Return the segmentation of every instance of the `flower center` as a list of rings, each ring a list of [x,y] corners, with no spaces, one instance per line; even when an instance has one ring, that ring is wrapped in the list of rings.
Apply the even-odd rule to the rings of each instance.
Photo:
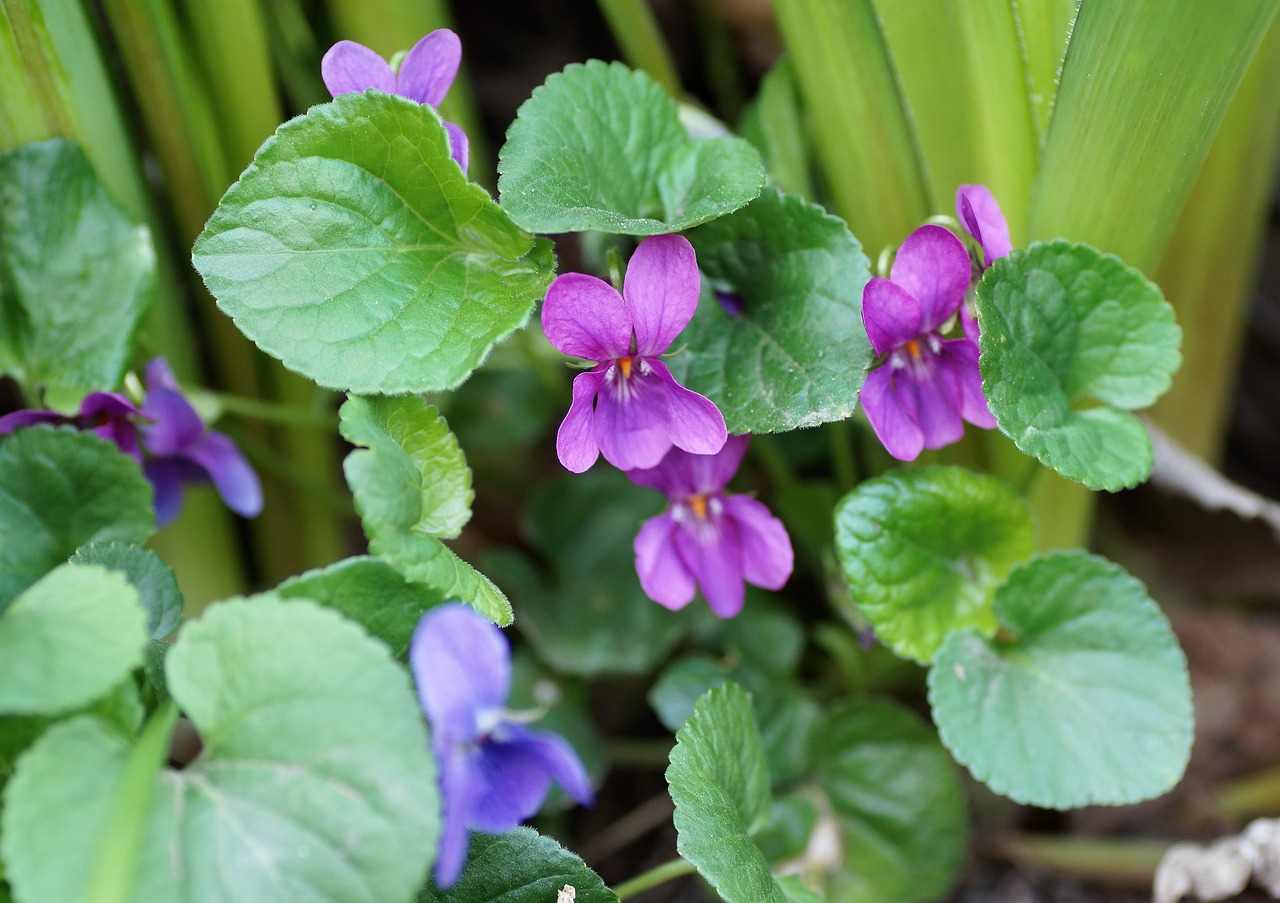
[[[908,341],[904,346],[913,358],[919,359],[921,353],[918,340],[913,339]]]
[[[707,496],[704,494],[696,494],[688,498],[688,504],[695,516],[699,520],[705,520],[707,516],[708,504]]]
[[[633,365],[633,359],[630,357],[618,358],[617,361],[618,365],[622,373],[624,379],[630,378]]]

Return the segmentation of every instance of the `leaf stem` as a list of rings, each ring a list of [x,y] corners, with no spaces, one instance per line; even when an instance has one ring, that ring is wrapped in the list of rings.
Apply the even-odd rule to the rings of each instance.
[[[614,891],[620,902],[666,882],[694,872],[696,868],[685,859],[678,857],[630,879],[617,886]]]

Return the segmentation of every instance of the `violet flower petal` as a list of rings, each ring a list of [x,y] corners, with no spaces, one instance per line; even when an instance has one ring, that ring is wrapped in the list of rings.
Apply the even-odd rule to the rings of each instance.
[[[966,230],[979,242],[984,252],[984,267],[990,267],[995,260],[1005,256],[1011,251],[1011,244],[1007,221],[989,189],[983,184],[959,185],[956,196],[957,216],[965,226]]]
[[[673,445],[668,415],[670,387],[660,376],[633,367],[631,376],[623,378],[615,369],[613,384],[606,380],[597,396],[594,422],[596,443],[605,459],[621,470],[655,467]],[[662,365],[657,362],[645,362],[656,369]]]
[[[474,741],[477,736],[476,713],[484,709],[498,709],[505,705],[511,681],[509,644],[499,629],[483,619],[467,606],[459,603],[449,603],[430,610],[421,619],[411,640],[408,657],[422,707],[440,744]]]
[[[689,463],[692,456],[680,449],[672,447],[664,456],[658,464],[650,468],[637,468],[626,471],[626,476],[636,485],[657,490],[669,498],[676,498],[691,495],[697,492],[694,483],[692,470]]]
[[[396,78],[396,93],[421,103],[436,107],[443,101],[457,74],[460,64],[462,52],[461,43],[457,35],[449,29],[442,28],[431,32],[417,42],[402,59]]]
[[[665,391],[666,399],[668,435],[671,444],[697,455],[714,455],[722,449],[728,437],[724,417],[713,401],[680,385],[661,361],[652,360],[647,362]]]
[[[39,424],[47,424],[60,425],[72,422],[72,418],[52,410],[34,409],[23,409],[0,417],[0,435],[5,435],[19,428]]]
[[[634,542],[636,569],[642,588],[648,597],[671,610],[678,610],[686,606],[693,599],[696,589],[694,577],[677,552],[675,531],[681,530],[668,511],[644,522]]]
[[[156,357],[147,363],[144,370],[144,381],[148,390],[155,388],[164,388],[176,391],[181,389],[171,368],[164,357]]]
[[[645,238],[629,261],[625,277],[623,295],[635,331],[637,354],[651,356],[663,353],[689,322],[696,310],[701,286],[695,253],[689,241],[680,235],[668,234]]]
[[[142,426],[143,443],[148,452],[158,457],[165,457],[179,454],[199,441],[205,430],[205,425],[195,410],[179,391],[165,386],[150,386],[143,403],[142,415],[154,422]]]
[[[522,742],[530,753],[538,758],[544,770],[572,799],[584,806],[594,805],[595,797],[590,778],[581,760],[570,744],[560,735],[549,731],[527,730],[519,728],[525,735]]]
[[[198,441],[183,452],[182,456],[202,467],[229,509],[244,517],[255,517],[261,512],[263,505],[262,489],[256,474],[235,443],[224,434],[210,430]]]
[[[963,397],[961,385],[948,360],[940,356],[932,356],[919,372],[909,368],[902,371],[899,381],[905,391],[912,390],[916,393],[916,410],[925,448],[937,449],[958,441],[963,436],[963,423],[961,412]]]
[[[465,132],[460,126],[448,121],[442,121],[449,139],[452,158],[458,163],[464,174],[467,172],[469,163],[469,139]]]
[[[760,501],[745,495],[730,495],[723,498],[725,515],[737,523],[744,579],[751,584],[765,589],[776,590],[782,588],[790,577],[794,566],[794,552],[787,532],[781,521]]]
[[[469,820],[480,785],[478,770],[475,761],[478,757],[473,749],[455,747],[437,751],[442,807],[442,826],[437,857],[433,870],[433,878],[437,886],[442,889],[450,887],[456,882],[464,867],[469,841]]]
[[[597,461],[600,451],[596,438],[595,415],[595,401],[605,377],[603,370],[580,373],[573,381],[571,406],[557,432],[556,445],[557,455],[562,465],[571,472],[578,473],[585,472]]]
[[[326,87],[334,98],[345,93],[361,92],[371,87],[389,94],[396,92],[395,77],[388,63],[379,55],[369,48],[348,39],[336,43],[326,52],[321,62],[321,74]]]
[[[887,279],[873,276],[863,289],[862,316],[867,335],[877,355],[884,355],[910,341],[919,339],[922,329],[922,321],[920,305],[905,289]]]
[[[687,494],[699,493],[712,494],[721,492],[728,484],[737,472],[745,455],[750,442],[750,437],[746,435],[728,436],[725,443],[719,452],[712,454],[685,454],[691,476],[691,489]]]
[[[942,354],[946,363],[952,370],[955,380],[959,383],[962,394],[962,418],[975,426],[986,429],[996,428],[997,424],[983,396],[979,362],[979,349],[975,342],[969,339],[955,339],[942,342]]]
[[[901,391],[900,373],[889,363],[870,371],[866,379],[860,397],[861,404],[875,433],[891,456],[899,460],[911,461],[918,457],[924,446],[924,439],[916,413],[916,399],[914,391]]]
[[[890,272],[891,281],[915,298],[921,309],[921,332],[934,331],[955,313],[963,298],[970,281],[971,267],[968,253],[958,238],[942,226],[928,224],[916,229],[899,248]]]
[[[745,598],[742,557],[736,522],[722,516],[709,524],[698,524],[677,534],[679,555],[692,573],[712,612],[722,618],[734,617],[741,611]]]
[[[156,516],[156,527],[162,527],[173,521],[181,510],[184,494],[184,484],[189,481],[182,460],[175,458],[145,460],[143,467],[144,475],[153,488],[154,495],[153,504]]]
[[[551,780],[538,756],[532,753],[518,736],[510,739],[496,735],[479,746],[479,754],[472,759],[476,781],[474,803],[468,815],[468,824],[473,829],[491,833],[506,833],[536,813],[550,788]],[[515,726],[502,725],[502,733],[518,731]]]
[[[589,275],[578,273],[566,273],[555,278],[549,287],[542,307],[541,318],[543,330],[550,342],[563,353],[595,361],[607,361],[629,356],[632,334],[631,316],[624,306],[622,298],[607,282]]]

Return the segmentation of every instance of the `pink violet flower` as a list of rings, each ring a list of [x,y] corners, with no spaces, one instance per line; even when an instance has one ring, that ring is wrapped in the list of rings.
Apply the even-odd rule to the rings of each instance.
[[[322,78],[332,97],[372,89],[405,97],[418,103],[438,108],[456,77],[461,62],[461,44],[457,35],[449,29],[437,29],[419,40],[404,57],[397,71],[393,71],[391,65],[373,50],[353,41],[339,41],[327,51],[321,62]],[[466,173],[469,161],[469,143],[465,132],[456,124],[445,121],[444,126],[449,138],[452,157]]]
[[[454,885],[465,863],[469,832],[508,833],[539,810],[554,779],[578,803],[590,806],[594,799],[590,780],[578,756],[564,738],[554,732],[529,730],[505,708],[511,685],[510,646],[502,632],[462,603],[448,603],[429,610],[419,622],[410,644],[409,661],[420,703],[432,729],[432,749],[438,764],[443,813],[440,847],[433,873],[438,888]]]
[[[724,418],[712,401],[679,385],[659,358],[692,318],[700,295],[700,279],[694,249],[684,237],[664,234],[643,240],[629,262],[622,295],[602,279],[579,273],[561,274],[550,284],[541,313],[542,326],[549,341],[563,353],[594,362],[594,367],[574,378],[571,406],[557,433],[557,454],[563,466],[572,472],[586,472],[600,455],[620,470],[655,467],[673,445],[694,454],[713,454],[723,448],[727,435]]]
[[[956,215],[967,232],[981,247],[983,256],[979,266],[984,271],[998,259],[1007,255],[1011,249],[1008,226],[1001,209],[988,188],[981,184],[963,184],[958,187],[956,195]],[[960,309],[961,324],[966,337],[978,341],[979,329],[971,309],[970,300],[966,299]]]
[[[899,248],[888,279],[873,277],[864,288],[862,315],[873,349],[885,361],[868,375],[861,394],[862,405],[873,428],[889,453],[900,460],[913,461],[924,448],[937,449],[961,438],[964,420],[984,429],[996,426],[983,397],[978,362],[978,344],[971,338],[944,339],[939,331],[960,307],[970,282],[970,259],[961,241],[941,226],[925,225],[913,232]]]
[[[38,424],[67,425],[94,432],[137,460],[153,487],[157,526],[165,526],[181,511],[185,484],[211,482],[229,508],[244,517],[257,516],[264,502],[258,477],[230,437],[207,428],[180,389],[165,359],[156,357],[145,368],[146,392],[141,409],[119,393],[91,392],[85,397],[76,416],[45,410],[21,410],[0,418],[0,436],[19,428]]]
[[[723,619],[737,615],[743,607],[746,583],[770,590],[781,589],[793,570],[793,550],[784,525],[760,502],[750,496],[723,492],[744,458],[749,441],[748,436],[730,436],[721,451],[713,455],[695,455],[673,447],[655,468],[628,471],[632,483],[662,491],[672,504],[664,513],[645,521],[634,543],[637,572],[643,589],[655,602],[675,611],[690,603],[699,588],[714,613]]]

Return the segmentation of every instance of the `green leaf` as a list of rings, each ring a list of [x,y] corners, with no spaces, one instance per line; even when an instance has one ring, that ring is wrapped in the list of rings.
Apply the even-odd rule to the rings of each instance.
[[[576,903],[617,903],[618,898],[580,858],[563,848],[552,839],[538,834],[530,828],[522,827],[505,834],[471,833],[466,866],[457,883],[443,891],[431,884],[418,895],[417,903],[555,903],[558,892],[566,886],[574,887]]]
[[[147,633],[151,639],[162,640],[178,628],[183,617],[183,600],[173,572],[153,551],[138,546],[118,543],[92,543],[81,548],[68,560],[73,564],[98,564],[124,574],[137,591],[143,608],[147,614]]]
[[[416,396],[386,397],[349,397],[340,410],[341,433],[350,443],[369,450],[352,452],[343,465],[362,521],[379,529],[409,530],[441,538],[456,538],[470,517],[470,506],[473,499],[470,470],[453,434],[435,409]]]
[[[633,485],[620,472],[598,468],[584,474],[567,476],[541,485],[531,498],[528,516],[532,542],[551,564],[549,579],[512,552],[498,552],[486,558],[485,568],[520,600],[519,627],[543,659],[563,673],[590,675],[604,673],[639,673],[654,668],[689,630],[701,613],[694,605],[680,612],[669,611],[646,597],[635,575],[633,541],[644,519],[659,513],[664,503],[660,494]]]
[[[123,575],[99,566],[67,564],[55,569],[20,594],[0,616],[0,715],[53,714],[80,707],[102,696],[142,663],[145,615],[138,603],[138,593]]]
[[[435,110],[400,97],[371,92],[344,95],[282,125],[226,194],[194,247],[193,262],[221,307],[261,349],[324,386],[368,394],[436,391],[460,385],[499,339],[523,325],[554,274],[551,245],[516,228],[480,185],[469,183],[450,155],[447,139]]]
[[[677,734],[666,777],[675,806],[674,821],[678,833],[677,849],[717,891],[725,903],[784,903],[785,898],[774,882],[765,857],[748,835],[766,824],[769,816],[769,783],[749,695],[734,683],[710,689],[700,700],[692,717]]]
[[[25,145],[0,157],[0,332],[0,371],[13,375],[34,398],[42,388],[45,405],[70,411],[88,391],[114,389],[121,379],[133,348],[134,333],[150,301],[155,259],[148,228],[134,224],[110,199],[80,147],[72,142],[57,140]]]
[[[523,228],[542,233],[594,230],[637,235],[653,235],[680,231],[734,211],[755,198],[764,183],[764,168],[756,150],[739,138],[690,139],[679,122],[676,103],[649,76],[619,63],[592,62],[573,64],[550,76],[520,108],[499,156],[501,207]]]
[[[769,822],[753,838],[768,860],[775,863],[802,855],[808,845],[817,823],[818,809],[810,798],[802,793],[794,793],[782,796],[776,796],[771,800]]]
[[[0,442],[0,612],[23,590],[53,568],[66,561],[80,546],[93,542],[141,543],[153,532],[152,491],[137,463],[109,442],[89,433],[43,427],[22,428]]]
[[[870,277],[868,260],[843,222],[817,206],[769,187],[745,209],[690,232],[700,266],[716,287],[742,299],[742,312],[733,317],[711,299],[703,298],[694,319],[675,343],[688,351],[671,359],[672,372],[690,388],[712,399],[723,411],[730,433],[779,432],[846,418],[852,413],[872,355],[861,316],[862,289]]]
[[[1186,661],[1164,615],[1137,580],[1115,564],[1082,552],[1048,554],[1014,570],[995,598],[996,614],[1009,636],[990,640],[970,631],[953,633],[939,650],[929,674],[930,702],[943,741],[958,761],[992,789],[1019,802],[1057,809],[1098,804],[1123,805],[1156,796],[1174,786],[1187,764],[1192,738],[1192,708]]]
[[[128,793],[123,774],[135,752],[124,738],[94,718],[80,717],[53,726],[23,756],[6,790],[0,846],[11,882],[21,900],[96,901],[88,872],[110,837],[132,819],[142,818],[134,876],[119,899],[134,903],[187,903],[194,900],[275,903],[282,900],[407,900],[421,884],[430,865],[439,827],[439,802],[427,733],[405,670],[392,662],[385,647],[336,614],[299,601],[283,602],[268,598],[220,603],[183,630],[166,663],[174,700],[194,723],[204,744],[200,756],[183,771],[154,771],[149,785]]]
[[[1167,389],[1180,362],[1181,331],[1157,287],[1113,255],[1104,255],[1090,247],[1057,240],[1014,251],[988,270],[976,290],[984,394],[1001,430],[1025,452],[1062,474],[1091,488],[1114,491],[1135,485],[1146,478],[1152,467],[1151,443],[1141,423],[1126,411],[1148,407]]]
[[[409,581],[422,584],[443,598],[455,598],[474,606],[480,614],[503,626],[512,622],[511,607],[503,594],[487,579],[447,548],[439,537],[456,537],[470,515],[471,475],[457,442],[436,410],[417,397],[350,397],[340,409],[340,430],[344,438],[360,447],[347,456],[343,468],[373,553],[386,560]]]
[[[965,857],[967,824],[964,798],[953,765],[932,730],[916,716],[893,702],[870,700],[847,705],[830,714],[817,748],[825,754],[820,767],[820,780],[842,829],[844,858],[842,870],[833,877],[828,897],[846,903],[911,903],[943,897],[954,882]]]
[[[1011,567],[1034,553],[1034,527],[1025,501],[996,478],[955,467],[932,467],[895,472],[862,483],[839,503],[835,511],[836,549],[856,608],[872,623],[879,638],[899,654],[927,664],[950,631],[971,626],[987,636],[997,627],[991,598]]]
[[[425,611],[449,599],[442,591],[417,583],[409,582],[387,562],[377,558],[361,556],[339,561],[324,568],[312,570],[287,580],[275,589],[274,593],[282,598],[304,598],[335,610],[364,627],[370,634],[386,643],[396,657],[404,657],[414,630]]]

